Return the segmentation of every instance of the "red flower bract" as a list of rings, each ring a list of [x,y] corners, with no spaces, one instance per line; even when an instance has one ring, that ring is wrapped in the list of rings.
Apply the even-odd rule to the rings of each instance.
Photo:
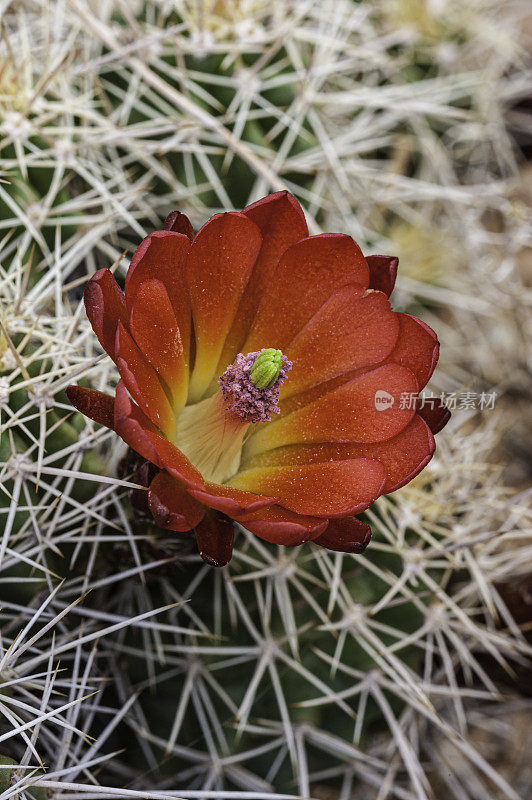
[[[162,229],[149,235],[133,254],[123,293],[108,269],[99,270],[88,282],[85,292],[86,313],[101,344],[117,365],[121,377],[114,397],[74,385],[66,391],[74,406],[95,421],[116,431],[133,450],[154,466],[142,474],[152,476],[148,492],[149,509],[158,526],[175,531],[194,531],[199,551],[208,564],[223,565],[231,558],[235,521],[266,541],[295,546],[311,540],[330,549],[354,553],[363,551],[371,536],[369,525],[353,516],[365,510],[382,494],[397,490],[420,472],[434,454],[434,433],[442,428],[449,416],[444,408],[430,409],[414,402],[436,366],[439,346],[434,331],[414,317],[392,311],[388,298],[395,282],[398,259],[385,256],[364,256],[351,237],[340,234],[309,235],[302,210],[292,195],[279,191],[236,213],[215,214],[196,235],[185,215],[173,211]]]

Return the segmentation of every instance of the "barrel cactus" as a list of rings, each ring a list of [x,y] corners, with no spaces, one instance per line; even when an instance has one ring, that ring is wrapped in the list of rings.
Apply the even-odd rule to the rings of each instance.
[[[525,397],[527,293],[523,291],[521,249],[529,241],[522,192],[516,188],[522,119],[518,106],[527,85],[518,30],[527,10],[527,2],[425,3],[391,0],[135,2],[73,0],[52,5],[38,1],[5,7],[0,48],[0,484],[0,754],[1,795],[39,800],[79,797],[273,800],[283,797],[343,800],[525,798],[525,778],[494,762],[485,741],[501,743],[502,720],[518,705],[504,702],[521,691],[530,646],[507,606],[503,587],[527,578],[530,549],[527,498],[501,478],[514,403]],[[395,494],[381,497],[364,518],[375,534],[363,554],[334,553],[312,543],[296,549],[264,542],[242,528],[236,529],[233,560],[218,571],[201,560],[191,535],[158,528],[145,504],[150,469],[109,431],[72,410],[63,392],[70,383],[108,393],[118,382],[115,367],[96,343],[82,305],[82,289],[91,274],[108,267],[122,284],[135,246],[176,208],[197,226],[219,210],[237,209],[280,189],[290,191],[304,207],[311,233],[346,230],[368,253],[400,252],[401,268],[395,303],[438,329],[443,349],[431,391],[455,399],[453,422],[440,436],[438,453],[424,472]],[[471,407],[470,392],[497,392],[494,408]],[[273,355],[256,376],[261,383],[274,378]]]

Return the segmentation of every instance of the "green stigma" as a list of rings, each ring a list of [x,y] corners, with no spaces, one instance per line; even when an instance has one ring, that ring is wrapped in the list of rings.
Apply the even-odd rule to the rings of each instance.
[[[251,382],[254,386],[260,390],[264,390],[273,385],[279,376],[282,364],[282,353],[279,349],[268,348],[259,353],[249,373]]]

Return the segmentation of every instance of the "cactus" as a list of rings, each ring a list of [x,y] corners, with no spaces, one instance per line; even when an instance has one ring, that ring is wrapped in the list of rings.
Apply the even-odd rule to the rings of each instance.
[[[0,755],[0,790],[7,793],[16,783],[20,778],[20,773],[17,774],[17,763],[12,759]],[[31,800],[47,800],[48,795],[45,789],[37,786],[33,787],[25,788],[26,797],[31,798]]]
[[[518,30],[528,4],[482,0],[467,7],[453,0],[441,7],[404,0],[247,1],[38,2],[5,9],[0,50],[0,241],[0,600],[3,618],[0,646],[0,745],[8,771],[26,797],[179,797],[226,798],[330,797],[345,800],[518,798],[520,778],[497,771],[477,749],[475,726],[490,730],[508,709],[499,673],[509,676],[531,656],[530,647],[506,606],[500,587],[526,577],[530,560],[527,498],[502,480],[497,459],[507,445],[515,398],[525,397],[527,295],[521,278],[520,249],[528,241],[524,200],[517,190],[516,151],[508,127],[521,124],[511,108],[526,84]],[[189,535],[162,533],[144,513],[146,475],[114,435],[72,412],[62,392],[74,380],[104,391],[117,381],[84,316],[80,293],[90,273],[110,265],[122,281],[133,248],[175,208],[187,213],[197,227],[216,211],[237,207],[277,188],[289,188],[304,205],[312,230],[349,231],[366,252],[398,252],[402,260],[395,305],[411,309],[441,332],[441,372],[433,392],[507,391],[490,411],[459,407],[434,459],[420,477],[369,512],[376,537],[363,556],[275,547],[239,530],[232,563],[217,572],[201,562]]]

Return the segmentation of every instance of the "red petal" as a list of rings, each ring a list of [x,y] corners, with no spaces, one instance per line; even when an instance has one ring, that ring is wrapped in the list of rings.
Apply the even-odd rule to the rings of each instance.
[[[358,285],[345,286],[332,295],[299,333],[286,351],[286,355],[294,363],[288,379],[282,388],[281,395],[283,399],[344,373],[380,362],[392,351],[399,333],[399,319],[391,309],[387,297],[381,292],[374,291],[368,292]]]
[[[279,504],[300,514],[325,517],[343,516],[364,510],[381,494],[385,481],[386,475],[384,467],[376,460],[364,459],[337,461],[300,466],[254,468],[240,473],[231,480],[231,485],[245,490],[260,492],[279,498]]]
[[[170,213],[165,220],[162,229],[174,232],[182,233],[192,240],[194,236],[194,229],[190,221],[186,215],[176,210]]]
[[[249,515],[240,517],[238,522],[245,528],[262,539],[275,544],[290,546],[300,545],[305,542],[316,539],[326,528],[329,521],[321,518],[301,515],[277,505]]]
[[[237,353],[241,350],[252,323],[261,297],[270,280],[271,272],[287,248],[299,240],[308,236],[308,230],[303,212],[299,204],[292,195],[284,190],[270,195],[245,208],[242,213],[256,224],[262,236],[262,244],[254,267],[233,322],[231,330],[227,336],[222,355],[218,367],[218,373],[223,372],[228,364],[232,363]]]
[[[72,385],[66,389],[66,394],[69,400],[75,408],[83,414],[99,424],[114,430],[114,398],[111,396],[93,389]]]
[[[448,422],[451,416],[451,412],[447,408],[444,403],[436,399],[433,402],[430,397],[424,400],[418,397],[417,404],[417,412],[424,420],[434,435],[441,431]]]
[[[231,327],[244,290],[261,246],[261,235],[256,225],[244,215],[236,213],[217,214],[207,222],[194,238],[186,264],[186,272],[192,311],[196,346],[195,362],[190,384],[191,398],[199,400],[216,374],[216,369],[223,349],[225,338]]]
[[[386,364],[360,376],[320,396],[313,402],[265,425],[251,435],[244,448],[246,458],[279,446],[309,442],[371,442],[387,440],[401,432],[411,420],[415,412],[414,404],[409,402],[403,407],[402,396],[417,396],[417,382],[410,370],[396,364]],[[376,399],[380,396],[388,399],[388,405],[382,409],[376,406]]]
[[[145,238],[132,257],[125,284],[126,303],[130,311],[139,286],[144,280],[157,279],[164,284],[173,308],[185,354],[189,355],[191,316],[184,264],[191,245],[187,236],[171,231],[164,230],[154,232]]]
[[[117,338],[117,365],[122,378],[128,390],[134,399],[152,421],[170,438],[174,438],[176,433],[175,415],[157,374],[146,358],[141,352],[127,330],[119,323]]]
[[[154,279],[143,281],[139,286],[131,308],[130,329],[137,345],[167,385],[172,395],[174,415],[185,405],[188,385],[188,372],[177,322],[165,286],[161,281]]]
[[[418,413],[406,428],[395,437],[382,442],[368,444],[358,443],[343,444],[339,443],[311,444],[293,445],[282,447],[260,454],[241,466],[243,470],[255,467],[300,465],[331,461],[361,458],[369,458],[377,460],[384,466],[387,476],[382,493],[389,493],[406,484],[424,468],[432,456],[435,448],[434,438],[430,430]]]
[[[84,299],[87,315],[93,329],[100,343],[106,352],[114,359],[115,355],[116,332],[119,321],[127,326],[127,314],[124,296],[109,269],[100,269],[88,282],[84,291]]]
[[[203,519],[206,510],[204,506],[189,495],[184,485],[163,469],[151,482],[148,494],[148,499],[150,510],[155,521],[162,528],[182,532],[191,530]]]
[[[201,474],[193,465],[185,455],[168,440],[153,431],[146,431],[146,436],[156,452],[160,465],[176,478],[186,484],[188,488],[201,489],[205,489],[205,483]]]
[[[316,538],[314,542],[330,550],[349,553],[362,553],[366,548],[371,538],[372,532],[370,526],[355,517],[346,517],[346,518],[330,520],[329,525],[323,534]]]
[[[205,490],[190,489],[190,494],[198,500],[208,506],[224,513],[230,516],[237,517],[244,512],[249,513],[273,505],[277,499],[258,495],[248,492],[239,490],[226,485],[215,484],[207,481],[205,485]]]
[[[234,531],[234,526],[232,521],[215,513],[208,513],[199,524],[195,527],[195,537],[200,555],[205,562],[216,567],[221,567],[225,565],[230,561],[233,549]]]
[[[323,234],[306,238],[289,247],[271,271],[268,283],[262,287],[262,296],[250,334],[242,349],[244,353],[266,347],[286,348],[298,332],[323,304],[335,290],[346,284],[355,282],[367,288],[369,279],[369,270],[358,245],[348,236],[341,234]]]
[[[386,359],[384,363],[394,363],[403,365],[413,372],[416,377],[419,391],[424,388],[432,374],[438,361],[439,351],[439,343],[435,333],[430,327],[420,320],[410,315],[403,313],[397,313],[400,324],[400,332],[394,349]]]
[[[397,257],[378,255],[365,256],[370,272],[370,278],[369,287],[381,291],[389,297],[393,290],[396,280],[399,261]]]
[[[242,213],[251,219],[259,228],[264,237],[268,238],[266,249],[274,249],[277,255],[281,254],[286,247],[294,241],[295,233],[299,234],[300,239],[308,236],[308,229],[303,211],[297,200],[286,189],[264,197],[243,209]]]
[[[425,422],[416,414],[410,424],[397,436],[392,439],[375,444],[362,445],[358,447],[359,454],[379,460],[386,470],[387,476],[386,483],[383,490],[383,494],[391,493],[410,482],[416,475],[420,473],[431,459],[435,449],[434,437]]]
[[[114,428],[121,438],[134,450],[149,461],[162,468],[162,464],[152,443],[148,437],[149,433],[156,434],[156,428],[141,410],[141,409],[132,402],[127,392],[124,382],[120,380],[117,384],[114,405]]]

